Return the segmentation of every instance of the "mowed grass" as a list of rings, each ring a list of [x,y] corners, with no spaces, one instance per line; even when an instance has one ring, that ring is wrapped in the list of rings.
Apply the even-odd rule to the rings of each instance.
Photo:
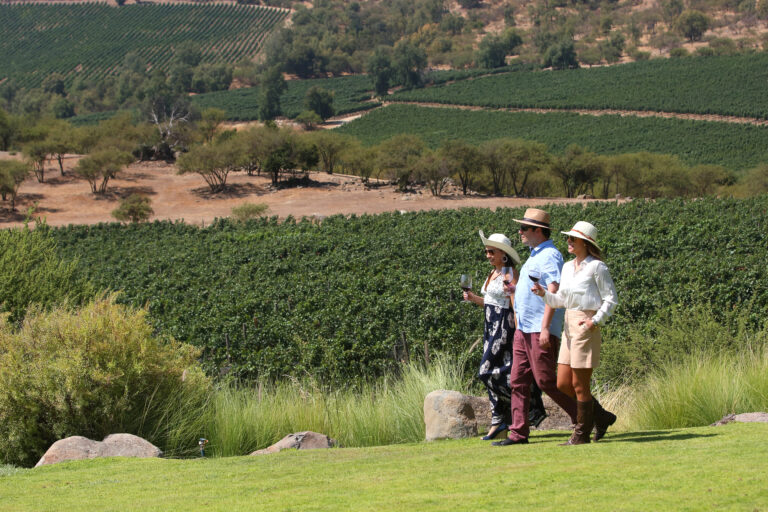
[[[313,451],[289,451],[266,456],[187,460],[102,459],[61,464],[16,472],[0,472],[0,501],[3,512],[34,510],[100,511],[191,510],[222,511],[241,510],[300,511],[373,510],[591,510],[768,510],[768,424],[730,424],[717,427],[618,433],[610,433],[602,442],[578,447],[559,447],[569,434],[562,432],[535,433],[529,445],[498,448],[477,438],[370,448],[347,448]]]

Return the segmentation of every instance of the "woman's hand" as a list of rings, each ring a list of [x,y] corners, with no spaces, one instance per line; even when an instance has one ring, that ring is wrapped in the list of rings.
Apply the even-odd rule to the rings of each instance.
[[[592,330],[595,326],[595,324],[590,317],[587,319],[582,321],[577,325],[585,327],[586,330]]]
[[[545,289],[538,283],[534,283],[533,287],[531,289],[532,293],[541,297],[545,297]]]

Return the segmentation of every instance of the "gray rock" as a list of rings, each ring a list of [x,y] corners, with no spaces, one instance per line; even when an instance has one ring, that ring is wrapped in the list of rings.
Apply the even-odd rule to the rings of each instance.
[[[130,434],[114,434],[107,436],[102,442],[91,440],[81,436],[72,436],[55,442],[40,459],[35,467],[67,461],[89,459],[99,457],[111,457],[116,456],[145,458],[162,456],[162,451],[147,441],[137,436]]]
[[[572,430],[573,425],[569,416],[548,396],[544,393],[543,400],[547,416],[538,427],[532,427],[532,430]],[[490,429],[491,421],[491,413],[490,402],[487,397],[476,397],[470,396],[469,398],[474,410],[477,424],[477,429],[480,434],[486,432]]]
[[[297,449],[301,450],[314,449],[324,449],[331,448],[337,445],[336,441],[326,435],[310,431],[304,431],[290,434],[286,436],[281,440],[265,449],[254,451],[249,455],[261,455],[275,453],[285,449]]]
[[[710,425],[711,426],[720,426],[728,423],[735,422],[750,423],[754,422],[763,423],[768,423],[768,413],[764,412],[749,412],[751,413],[733,414],[729,414],[725,416],[720,420]]]
[[[764,412],[751,412],[749,413],[744,413],[736,415],[734,419],[736,422],[749,423],[755,422],[762,423],[768,423],[768,413]]]
[[[474,410],[469,397],[456,391],[444,390],[436,390],[426,396],[424,402],[424,418],[426,429],[426,441],[441,439],[456,439],[476,436],[478,431]]]
[[[548,395],[544,394],[542,396],[545,409],[547,413],[547,417],[542,422],[535,430],[572,430],[573,426],[570,418],[563,409],[558,406]]]

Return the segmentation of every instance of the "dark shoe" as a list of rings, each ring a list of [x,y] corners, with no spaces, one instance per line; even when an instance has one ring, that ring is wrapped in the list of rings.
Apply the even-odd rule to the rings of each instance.
[[[597,400],[593,398],[594,406],[594,414],[595,432],[593,440],[596,442],[604,437],[609,427],[615,423],[617,419],[616,415],[604,409]]]
[[[586,444],[590,443],[590,435],[594,425],[594,408],[593,410],[594,399],[587,402],[577,401],[577,421],[571,438],[567,442],[560,444],[563,446]]]
[[[492,443],[493,446],[506,446],[518,444],[528,444],[528,440],[527,438],[523,438],[518,440],[514,440],[507,438],[501,441],[497,441]]]
[[[494,428],[495,426],[495,430],[489,431],[488,434],[482,437],[482,440],[490,440],[496,438],[500,433],[508,430],[508,425],[504,423],[499,424],[491,427]]]
[[[529,416],[529,423],[532,428],[537,428],[548,416],[545,410],[531,410]]]

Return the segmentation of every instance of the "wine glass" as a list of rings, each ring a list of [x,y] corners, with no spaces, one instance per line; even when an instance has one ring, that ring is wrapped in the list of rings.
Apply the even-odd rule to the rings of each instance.
[[[510,286],[514,286],[512,282],[513,278],[513,272],[511,267],[502,267],[501,271],[501,275],[503,280],[504,287],[504,291],[505,295],[510,296],[514,293],[514,288],[508,289]]]
[[[466,292],[467,292],[471,291],[472,285],[472,279],[471,275],[467,274],[461,274],[460,279],[460,287]],[[468,300],[464,300],[465,302],[469,302]]]
[[[540,271],[536,270],[529,270],[528,272],[528,276],[530,280],[534,283],[538,284],[539,281],[541,277],[541,275]]]

